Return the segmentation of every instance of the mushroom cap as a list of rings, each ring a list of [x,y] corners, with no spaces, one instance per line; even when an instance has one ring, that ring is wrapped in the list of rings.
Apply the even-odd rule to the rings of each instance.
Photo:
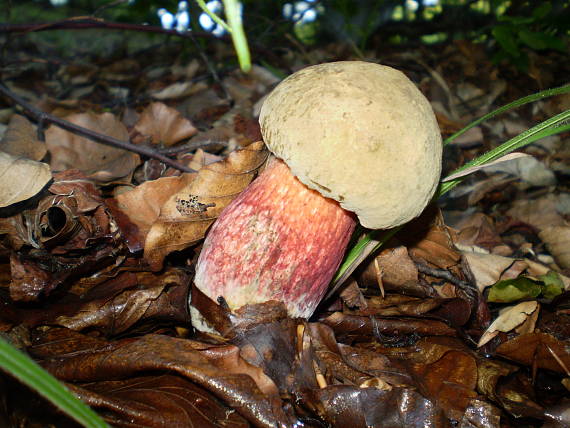
[[[321,64],[302,69],[282,81],[268,96],[262,106],[259,119],[264,142],[274,154],[285,161],[295,176],[307,186],[320,192],[323,196],[337,200],[343,208],[355,212],[363,226],[374,229],[386,229],[400,225],[418,216],[429,202],[437,187],[441,171],[442,143],[440,131],[430,104],[420,91],[403,73],[390,67],[361,61],[346,61]]]

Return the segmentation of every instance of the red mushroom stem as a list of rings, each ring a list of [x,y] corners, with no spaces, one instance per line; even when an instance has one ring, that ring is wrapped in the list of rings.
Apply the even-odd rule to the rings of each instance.
[[[336,201],[324,197],[316,191],[309,189],[294,176],[284,162],[278,159],[272,159],[257,179],[226,207],[208,233],[196,267],[195,285],[214,302],[221,295],[232,311],[246,304],[262,303],[273,300],[283,302],[290,316],[308,318],[316,309],[341,261],[356,223],[355,215],[341,208]]]

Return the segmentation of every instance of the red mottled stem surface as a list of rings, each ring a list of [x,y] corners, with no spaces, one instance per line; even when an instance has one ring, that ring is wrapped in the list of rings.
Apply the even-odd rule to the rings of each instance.
[[[356,223],[355,215],[342,209],[336,201],[324,197],[317,192],[309,189],[295,178],[282,160],[273,159],[255,181],[226,208],[214,224],[207,236],[197,264],[195,285],[214,301],[222,295],[232,311],[244,305],[276,300],[284,303],[290,316],[307,318],[311,316],[324,294],[330,281],[341,261]]]

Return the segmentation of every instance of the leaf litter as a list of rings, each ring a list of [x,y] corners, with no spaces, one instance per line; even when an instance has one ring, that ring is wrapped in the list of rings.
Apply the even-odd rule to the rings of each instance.
[[[194,332],[186,306],[201,240],[221,210],[253,180],[267,158],[256,120],[259,104],[278,79],[258,65],[248,77],[234,71],[225,72],[221,81],[232,102],[214,85],[206,84],[207,70],[199,63],[178,58],[175,65],[148,64],[143,57],[104,66],[62,65],[56,78],[70,85],[67,98],[52,90],[54,81],[35,81],[51,98],[39,98],[23,80],[9,86],[49,113],[115,138],[163,151],[197,172],[184,173],[121,149],[99,145],[51,125],[46,131],[47,157],[30,124],[12,114],[0,150],[27,159],[28,169],[8,182],[26,192],[4,200],[0,227],[3,294],[2,329],[5,337],[25,350],[114,426],[289,427],[511,426],[522,421],[529,426],[567,426],[570,399],[568,224],[569,215],[567,135],[531,145],[518,160],[471,171],[472,176],[407,226],[354,272],[342,293],[325,301],[310,322],[287,318],[282,309],[271,304],[250,309],[237,328],[221,305],[210,306],[224,336]],[[386,61],[405,71],[430,98],[444,135],[449,135],[473,119],[510,99],[525,95],[525,85],[507,84],[506,71],[490,63],[478,47],[460,41],[445,48],[446,62],[440,62],[436,52],[387,53]],[[444,169],[450,170],[557,110],[555,99],[540,101],[537,107],[483,124],[446,149]],[[74,426],[37,396],[33,410],[23,407],[31,393],[8,379],[3,393],[5,419]],[[102,100],[114,100],[121,92],[141,101],[124,108],[119,102],[104,114]],[[489,298],[507,286],[526,291],[522,297]],[[543,293],[548,276],[559,292]],[[21,184],[40,168],[44,178]],[[559,84],[549,74],[541,77],[547,87]],[[12,160],[0,168],[8,174],[15,166]],[[529,284],[537,285],[543,294],[528,290]],[[333,51],[318,53],[332,59]],[[480,80],[482,68],[490,79]],[[141,75],[150,83],[141,88]]]

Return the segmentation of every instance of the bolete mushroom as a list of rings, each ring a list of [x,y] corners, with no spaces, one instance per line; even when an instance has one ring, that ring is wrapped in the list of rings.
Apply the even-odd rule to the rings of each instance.
[[[348,61],[321,64],[303,69],[286,78],[269,94],[262,107],[259,120],[264,141],[274,155],[258,178],[225,208],[207,235],[196,267],[195,286],[215,302],[221,295],[232,312],[244,305],[276,300],[284,303],[290,316],[308,318],[313,314],[342,259],[357,220],[365,227],[375,229],[393,228],[418,216],[433,196],[440,176],[442,149],[441,135],[430,104],[414,84],[401,72],[386,66],[361,61]]]

